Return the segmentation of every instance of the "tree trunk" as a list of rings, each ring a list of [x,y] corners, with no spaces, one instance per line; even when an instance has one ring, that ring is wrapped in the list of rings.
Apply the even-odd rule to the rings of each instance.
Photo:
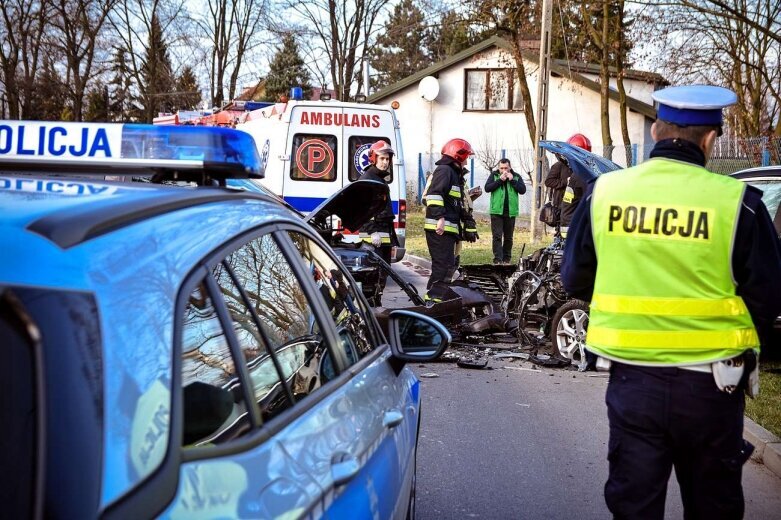
[[[625,149],[626,163],[627,167],[632,166],[632,156],[630,136],[628,131],[627,110],[627,97],[623,81],[624,73],[624,62],[623,58],[624,48],[624,0],[619,0],[619,10],[617,18],[617,26],[618,48],[616,54],[617,87],[619,95],[619,101],[621,132]]]
[[[600,69],[601,120],[603,148],[603,156],[611,160],[612,156],[613,145],[610,130],[609,97],[609,46],[609,33],[610,23],[609,0],[603,0],[602,17],[601,49],[602,53],[602,59]]]

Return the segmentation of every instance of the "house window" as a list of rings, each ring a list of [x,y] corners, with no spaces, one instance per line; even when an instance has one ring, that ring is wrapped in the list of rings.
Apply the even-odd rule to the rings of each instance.
[[[466,69],[465,74],[465,89],[464,110],[469,111],[518,111],[523,110],[523,104],[518,83],[514,69]]]

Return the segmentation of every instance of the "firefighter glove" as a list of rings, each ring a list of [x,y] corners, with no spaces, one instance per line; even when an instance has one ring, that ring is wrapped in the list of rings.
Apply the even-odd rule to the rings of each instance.
[[[376,247],[380,247],[382,243],[382,241],[381,236],[379,232],[376,232],[371,234],[371,241],[372,245]]]

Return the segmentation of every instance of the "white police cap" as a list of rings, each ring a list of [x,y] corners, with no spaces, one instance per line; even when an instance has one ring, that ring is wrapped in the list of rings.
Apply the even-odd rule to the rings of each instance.
[[[659,104],[657,112],[658,119],[681,126],[704,125],[720,126],[722,122],[722,109],[737,102],[737,96],[732,90],[722,87],[707,85],[690,85],[684,86],[669,87],[652,93],[653,99]]]

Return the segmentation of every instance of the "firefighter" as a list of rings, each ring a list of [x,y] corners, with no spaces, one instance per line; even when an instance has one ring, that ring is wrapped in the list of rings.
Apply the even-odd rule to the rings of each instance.
[[[571,169],[565,162],[558,160],[551,168],[544,182],[546,187],[552,189],[552,204],[558,211],[561,236],[566,237],[567,231],[578,204],[586,191],[586,185]],[[568,139],[567,143],[590,152],[592,151],[591,142],[586,136],[580,133],[576,133]]]
[[[768,347],[774,320],[781,310],[781,248],[760,191],[731,178],[709,172],[705,167],[722,127],[722,108],[736,103],[736,94],[725,88],[701,85],[665,88],[652,94],[660,106],[651,133],[656,143],[649,161],[614,174],[601,176],[576,211],[565,247],[562,281],[568,294],[591,302],[586,344],[590,350],[612,361],[606,396],[610,433],[608,447],[609,477],[604,489],[606,503],[615,518],[664,518],[668,479],[674,466],[686,518],[739,519],[744,515],[741,469],[754,448],[743,439],[744,391],[751,396],[758,392],[756,361],[760,344]]]
[[[399,245],[394,226],[394,215],[391,202],[390,190],[387,189],[386,205],[381,211],[360,228],[359,233],[361,240],[372,245],[377,253],[386,263],[390,263],[393,247]],[[369,150],[369,159],[370,165],[361,176],[359,180],[370,180],[382,182],[387,185],[392,181],[392,160],[395,152],[387,141],[379,140],[372,145]],[[380,299],[387,280],[387,273],[384,269],[380,269],[379,281],[380,289],[378,299]],[[379,305],[381,301],[375,301],[374,305]]]
[[[436,162],[437,167],[431,175],[426,188],[424,199],[426,207],[424,230],[431,260],[431,275],[427,284],[427,292],[424,298],[428,301],[441,301],[444,294],[455,272],[455,249],[460,239],[460,225],[463,215],[462,182],[463,166],[468,157],[474,154],[471,146],[465,139],[450,139],[442,148],[442,158]]]

